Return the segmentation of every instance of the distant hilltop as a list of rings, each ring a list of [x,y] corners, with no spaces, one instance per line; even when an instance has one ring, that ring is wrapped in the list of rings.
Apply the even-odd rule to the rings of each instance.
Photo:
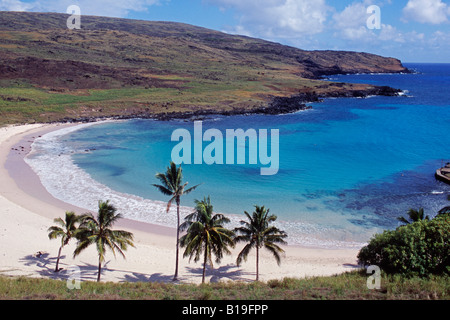
[[[339,51],[308,51],[259,39],[229,34],[181,23],[147,21],[89,16],[81,16],[81,29],[67,29],[68,14],[53,13],[0,12],[0,88],[29,87],[39,91],[39,99],[29,91],[0,91],[0,107],[14,103],[28,107],[47,106],[46,110],[37,114],[29,113],[29,117],[37,121],[56,121],[63,116],[67,118],[146,115],[150,117],[157,115],[218,112],[228,113],[267,109],[274,105],[275,98],[286,98],[301,95],[330,96],[361,96],[366,90],[374,93],[375,86],[337,83],[321,81],[321,77],[334,74],[377,73],[409,73],[399,60],[366,53]],[[96,91],[96,97],[92,90],[114,90],[103,95]],[[67,99],[55,99],[54,94],[65,95]],[[16,115],[15,122],[23,118]],[[54,110],[57,101],[60,109]],[[67,103],[67,109],[60,110]]]

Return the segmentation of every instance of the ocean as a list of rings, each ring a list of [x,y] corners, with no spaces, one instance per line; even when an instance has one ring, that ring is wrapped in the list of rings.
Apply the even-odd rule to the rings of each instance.
[[[450,159],[450,64],[404,64],[408,68],[415,70],[414,74],[371,74],[330,76],[328,80],[333,81],[387,85],[404,91],[400,97],[339,98],[311,104],[312,109],[285,115],[212,116],[202,120],[203,131],[215,129],[225,134],[227,129],[279,130],[279,170],[275,175],[260,175],[261,164],[186,164],[182,165],[184,177],[190,186],[201,184],[195,191],[182,197],[183,214],[189,213],[194,205],[194,200],[210,196],[216,212],[224,213],[232,217],[232,225],[237,225],[245,212],[252,212],[255,205],[264,206],[278,216],[277,225],[288,233],[288,242],[297,245],[330,248],[360,248],[375,234],[398,226],[397,216],[405,216],[409,208],[424,208],[426,214],[433,218],[439,209],[447,205],[450,186],[435,180],[433,173]],[[109,200],[118,207],[123,216],[131,219],[175,227],[175,209],[168,214],[164,211],[167,198],[151,185],[159,182],[155,177],[156,172],[164,172],[171,159],[171,152],[178,142],[170,139],[176,129],[185,129],[194,135],[194,124],[189,120],[160,121],[136,119],[124,121],[110,121],[67,128],[45,135],[34,142],[32,151],[26,160],[40,177],[43,184],[55,197],[72,204],[95,211],[98,200]],[[203,141],[203,148],[210,143]]]

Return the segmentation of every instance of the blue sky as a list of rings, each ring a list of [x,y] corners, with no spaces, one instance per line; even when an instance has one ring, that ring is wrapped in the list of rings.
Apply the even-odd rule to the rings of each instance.
[[[81,14],[118,17],[135,19],[183,22],[233,34],[241,34],[277,42],[308,50],[341,50],[362,51],[399,58],[404,62],[443,62],[450,63],[450,3],[443,0],[326,0],[47,0],[0,0],[0,10],[12,11],[65,12],[68,6],[74,4],[80,6]],[[366,21],[373,15],[367,12],[367,8],[373,4],[380,8],[380,29],[369,29]]]

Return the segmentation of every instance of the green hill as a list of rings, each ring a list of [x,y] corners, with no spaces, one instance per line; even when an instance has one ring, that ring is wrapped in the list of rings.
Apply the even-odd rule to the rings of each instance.
[[[363,96],[367,94],[390,94],[394,92],[367,85],[354,85],[321,81],[320,76],[340,73],[363,73],[367,72],[386,73],[408,72],[397,59],[382,57],[366,53],[331,51],[307,51],[250,37],[231,35],[182,23],[144,21],[90,16],[81,16],[81,29],[68,30],[66,24],[69,14],[50,13],[0,12],[0,123],[67,120],[87,117],[188,115],[199,113],[231,113],[264,111],[273,107],[276,97],[302,96],[301,102],[323,96]]]

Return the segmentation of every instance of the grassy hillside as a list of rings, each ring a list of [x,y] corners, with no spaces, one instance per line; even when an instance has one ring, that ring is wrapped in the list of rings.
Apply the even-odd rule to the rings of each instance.
[[[50,121],[88,116],[101,117],[116,115],[156,114],[194,112],[201,110],[219,111],[252,110],[270,104],[274,97],[286,97],[302,93],[326,94],[340,92],[363,91],[374,87],[366,85],[335,84],[318,80],[320,76],[337,73],[378,72],[407,72],[399,60],[363,53],[324,51],[306,51],[258,39],[232,35],[180,23],[143,21],[101,17],[81,16],[81,30],[69,30],[65,25],[69,15],[50,13],[0,12],[0,124],[17,122]]]

